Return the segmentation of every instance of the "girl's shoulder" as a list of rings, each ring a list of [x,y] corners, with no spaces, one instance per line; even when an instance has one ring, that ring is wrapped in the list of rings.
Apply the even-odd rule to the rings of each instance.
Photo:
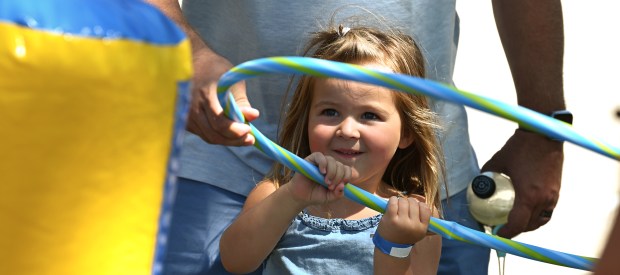
[[[264,180],[260,182],[259,182],[250,193],[251,196],[254,193],[269,193],[266,195],[268,195],[274,192],[277,188],[276,184],[273,182],[269,180]]]
[[[276,191],[277,188],[273,182],[264,180],[257,184],[254,188],[249,194],[246,200],[244,205],[243,210],[244,211],[254,206]]]

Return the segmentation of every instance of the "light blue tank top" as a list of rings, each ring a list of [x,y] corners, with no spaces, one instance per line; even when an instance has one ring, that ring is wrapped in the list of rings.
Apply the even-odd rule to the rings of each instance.
[[[302,211],[294,220],[264,264],[263,275],[276,274],[373,274],[373,261],[374,245],[371,237],[375,232],[383,214],[358,220],[328,219],[312,216]]]

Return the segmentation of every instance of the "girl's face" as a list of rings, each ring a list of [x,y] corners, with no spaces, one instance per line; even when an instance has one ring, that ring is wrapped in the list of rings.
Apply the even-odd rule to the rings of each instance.
[[[356,82],[334,79],[317,79],[314,86],[308,124],[309,142],[311,152],[320,152],[333,157],[344,164],[353,167],[351,183],[374,183],[380,181],[391,159],[398,148],[405,148],[411,144],[413,140],[402,136],[400,115],[394,103],[394,97],[391,91],[386,88]],[[372,64],[364,66],[386,71],[386,67]]]

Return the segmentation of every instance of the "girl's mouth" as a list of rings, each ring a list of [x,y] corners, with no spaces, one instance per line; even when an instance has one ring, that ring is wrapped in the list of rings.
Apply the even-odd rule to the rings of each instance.
[[[358,156],[364,153],[356,150],[344,149],[337,149],[335,150],[334,150],[338,155],[344,158],[353,158]]]

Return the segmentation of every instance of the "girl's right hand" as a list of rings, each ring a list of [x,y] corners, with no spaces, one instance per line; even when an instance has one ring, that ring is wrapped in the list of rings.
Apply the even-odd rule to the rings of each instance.
[[[286,184],[294,199],[311,205],[324,203],[334,201],[343,197],[344,193],[344,186],[351,178],[351,167],[345,165],[339,162],[330,156],[327,156],[319,152],[315,152],[304,159],[318,166],[320,173],[326,176],[324,180],[328,187],[326,188],[314,182],[300,173],[296,173],[290,182]]]

